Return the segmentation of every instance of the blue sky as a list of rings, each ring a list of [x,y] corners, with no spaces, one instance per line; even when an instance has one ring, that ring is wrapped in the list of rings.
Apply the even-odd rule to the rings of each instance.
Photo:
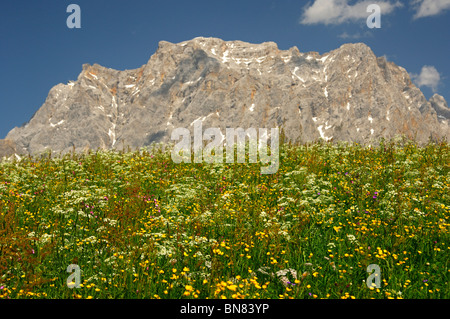
[[[106,67],[122,70],[138,68],[147,62],[156,49],[159,41],[163,40],[177,43],[200,36],[221,38],[225,40],[240,40],[255,43],[274,40],[282,50],[296,45],[301,52],[316,51],[322,54],[349,42],[363,42],[370,46],[377,56],[385,55],[388,59],[403,67],[411,74],[415,74],[414,79],[428,99],[435,92],[450,100],[450,0],[387,0],[383,1],[321,0],[300,1],[290,0],[229,0],[225,1],[121,0],[73,0],[69,1],[55,0],[26,1],[20,0],[3,0],[0,5],[0,138],[4,138],[9,131],[29,120],[44,102],[50,89],[56,84],[76,80],[84,63],[97,63]],[[370,13],[362,12],[361,8],[371,3],[378,3],[382,9],[380,29],[369,29],[365,23]],[[69,29],[66,24],[67,16],[66,8],[71,2],[81,7],[81,29]]]

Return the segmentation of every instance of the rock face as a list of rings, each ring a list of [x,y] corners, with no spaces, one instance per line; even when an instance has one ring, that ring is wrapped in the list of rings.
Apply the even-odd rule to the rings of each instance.
[[[77,81],[58,85],[52,88],[45,102],[28,123],[9,132],[7,139],[15,143],[15,151],[19,153],[37,153],[47,149],[65,152],[75,150],[104,148],[143,147],[155,142],[169,142],[171,131],[179,127],[192,129],[196,120],[202,121],[203,128],[218,127],[224,132],[227,127],[258,128],[283,127],[287,138],[299,142],[311,142],[319,139],[355,141],[361,143],[371,143],[382,137],[388,139],[401,134],[415,139],[420,143],[425,143],[431,138],[440,139],[449,137],[449,109],[444,99],[436,94],[429,102],[411,80],[406,70],[380,57],[376,57],[369,47],[362,43],[346,44],[335,50],[321,55],[316,52],[301,53],[296,47],[283,51],[274,43],[251,44],[239,41],[228,42],[214,38],[197,38],[177,44],[161,41],[156,53],[140,69],[119,71],[96,65],[84,65]]]
[[[449,119],[450,117],[450,110],[447,104],[447,103],[443,97],[437,94],[434,94],[430,99],[429,101],[436,112],[439,120],[445,121]]]
[[[13,155],[14,154],[16,153],[16,147],[15,142],[7,139],[4,140],[0,140],[0,157]]]

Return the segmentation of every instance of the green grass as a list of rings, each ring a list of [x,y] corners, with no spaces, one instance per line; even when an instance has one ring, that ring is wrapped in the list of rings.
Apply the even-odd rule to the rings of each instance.
[[[418,146],[411,142],[400,144],[382,142],[371,148],[348,143],[294,146],[285,144],[280,147],[280,168],[275,175],[260,175],[260,164],[174,164],[168,151],[156,149],[131,152],[99,152],[38,157],[0,163],[0,298],[354,298],[449,298],[450,207],[449,200],[449,147],[446,143]],[[68,289],[66,282],[69,275],[66,271],[69,264],[77,264],[81,269],[82,288]],[[368,289],[366,267],[375,263],[381,267],[381,288]]]

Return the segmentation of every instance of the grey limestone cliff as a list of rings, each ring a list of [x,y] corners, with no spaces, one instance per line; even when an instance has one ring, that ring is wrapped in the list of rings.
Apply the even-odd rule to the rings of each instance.
[[[108,149],[128,146],[135,148],[146,146],[154,142],[169,142],[172,129],[179,127],[191,128],[194,121],[201,120],[203,128],[218,127],[224,131],[226,127],[259,128],[283,127],[287,138],[299,142],[347,140],[362,143],[372,143],[382,137],[389,139],[397,135],[404,135],[425,144],[430,137],[437,140],[450,137],[448,106],[443,97],[436,95],[428,102],[420,90],[414,85],[405,69],[375,55],[369,47],[361,43],[343,45],[337,49],[322,55],[316,52],[301,53],[296,47],[280,51],[274,42],[256,44],[201,37],[177,44],[161,41],[156,52],[144,66],[134,70],[119,71],[96,65],[84,65],[76,81],[57,85],[51,89],[45,102],[28,123],[9,132],[6,142],[0,143],[0,152],[37,153],[48,149],[65,152],[75,149]]]

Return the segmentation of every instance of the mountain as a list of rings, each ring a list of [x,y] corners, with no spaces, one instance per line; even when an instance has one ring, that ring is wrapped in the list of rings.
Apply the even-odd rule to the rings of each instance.
[[[283,127],[288,140],[305,143],[320,139],[337,141],[342,140],[364,143],[372,143],[382,137],[389,139],[397,135],[414,138],[420,143],[426,143],[430,137],[436,140],[450,137],[448,104],[437,94],[428,102],[422,93],[412,82],[406,70],[382,57],[377,57],[368,46],[362,43],[346,44],[337,49],[322,55],[316,52],[301,53],[296,47],[280,51],[275,43],[252,44],[240,41],[224,41],[220,39],[200,37],[176,44],[161,41],[156,52],[144,66],[134,70],[119,71],[96,65],[84,64],[77,81],[57,85],[51,89],[45,102],[26,125],[14,128],[0,144],[0,153],[38,153],[48,149],[65,152],[72,150],[120,148],[124,146],[135,148],[146,146],[154,142],[169,142],[172,129],[180,127],[192,129],[195,120],[201,120],[203,128],[218,127],[223,131],[226,127],[259,128]]]
[[[429,101],[436,112],[439,120],[446,121],[450,118],[450,110],[447,103],[444,98],[440,95],[438,94],[434,94],[430,99]]]

